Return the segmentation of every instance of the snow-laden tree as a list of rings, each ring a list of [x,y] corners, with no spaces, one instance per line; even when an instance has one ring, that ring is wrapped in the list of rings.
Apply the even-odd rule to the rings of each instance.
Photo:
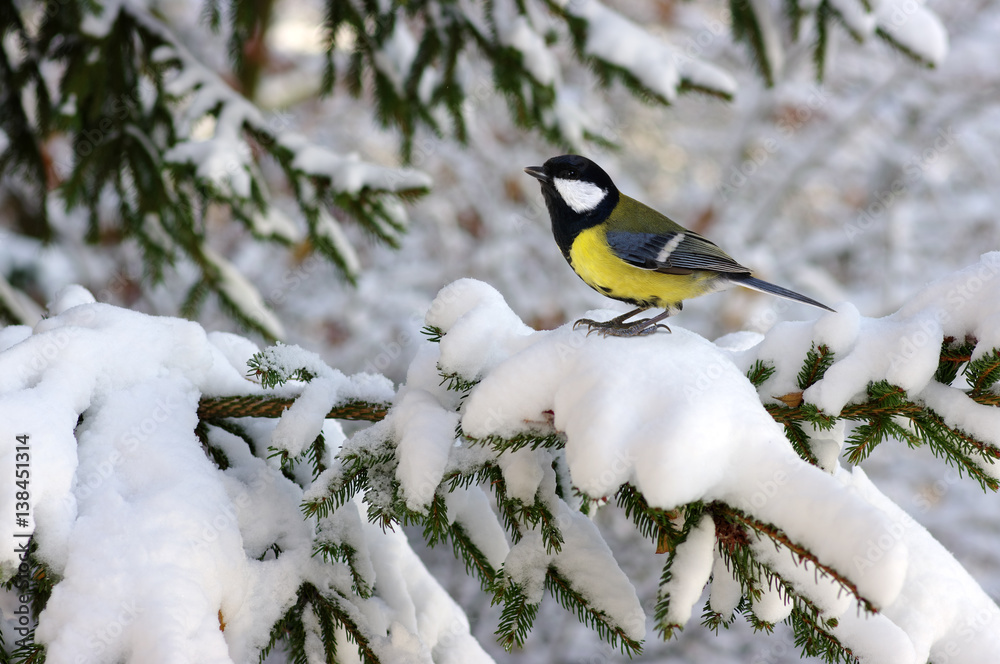
[[[993,661],[996,608],[950,557],[853,467],[884,440],[925,446],[953,465],[946,476],[994,487],[994,259],[989,256],[883,321],[854,316],[849,304],[815,324],[783,324],[763,338],[748,333],[711,344],[674,324],[676,337],[602,341],[568,331],[531,332],[505,306],[496,291],[460,281],[434,301],[428,340],[393,330],[383,354],[355,354],[350,366],[384,367],[382,355],[411,368],[398,391],[378,376],[348,378],[287,346],[261,352],[250,341],[176,320],[91,304],[89,295],[67,290],[37,327],[2,331],[3,468],[10,468],[11,493],[0,502],[12,531],[1,578],[5,658],[39,621],[35,643],[19,653],[37,661],[251,660],[290,645],[299,660],[322,659],[336,641],[338,660],[475,661],[485,656],[469,636],[470,624],[414,556],[403,532],[451,549],[503,611],[495,627],[508,648],[523,640],[548,591],[600,636],[631,653],[645,632],[644,653],[670,651],[655,636],[674,636],[698,608],[697,595],[711,577],[702,623],[718,630],[740,613],[758,630],[786,620],[810,653],[865,661]],[[482,270],[526,321],[541,309],[556,322],[566,313],[523,305],[546,272],[540,238],[527,227],[545,213],[508,181],[533,134],[571,149],[625,143],[619,159],[658,191],[668,172],[650,145],[659,132],[688,150],[690,169],[669,172],[670,186],[721,200],[729,242],[753,249],[754,263],[827,287],[866,284],[857,306],[868,311],[875,292],[909,295],[953,260],[941,248],[959,240],[977,247],[994,245],[988,74],[996,11],[957,22],[966,56],[943,79],[923,80],[912,63],[940,65],[948,42],[937,18],[919,1],[664,4],[569,2],[329,2],[314,20],[323,47],[301,61],[267,53],[282,3],[208,3],[202,15],[214,32],[184,18],[176,3],[0,3],[0,302],[6,320],[36,325],[44,301],[66,282],[86,279],[99,300],[138,299],[138,309],[189,315],[216,304],[265,337],[302,334],[271,312],[288,304],[300,321],[316,320],[318,310],[357,322],[356,336],[374,340],[411,309],[378,319],[417,281],[433,293],[446,281],[413,251],[370,283],[359,277],[367,248],[359,229],[392,246],[402,241],[412,209],[400,204],[431,191],[422,223],[442,216],[477,238],[476,252],[433,228],[409,235],[439,247],[441,266]],[[625,514],[648,544],[637,555],[662,572],[660,584],[639,584],[592,525]],[[712,94],[713,109],[738,91],[732,130],[697,124],[705,107],[662,113],[687,90]],[[911,170],[920,175],[961,156],[982,179],[970,185],[944,171],[930,199],[908,201],[915,188]],[[828,88],[782,88],[782,80],[804,67],[829,80],[838,67],[864,72]],[[373,116],[420,169],[436,165],[437,182],[381,151],[376,131],[357,118]],[[725,49],[730,34],[777,95],[759,91]],[[336,273],[362,284],[351,308],[328,291]],[[655,103],[641,112],[619,112],[620,87]],[[800,242],[803,221],[828,214],[834,227]],[[842,44],[877,36],[907,55]],[[843,159],[860,144],[872,164],[860,170]],[[705,162],[718,161],[725,175],[702,185]],[[515,218],[514,231],[499,242],[489,229]],[[767,309],[751,326],[764,330],[783,309]],[[472,142],[485,154],[464,155],[450,141]],[[794,213],[775,214],[783,195],[795,196]],[[337,420],[381,420],[365,431]]]
[[[493,288],[467,279],[443,288],[426,315],[427,331],[398,390],[378,374],[344,375],[301,348],[281,345],[260,350],[246,338],[207,331],[190,321],[150,316],[102,304],[80,286],[64,289],[41,324],[0,330],[0,462],[16,479],[1,496],[5,660],[63,662],[244,662],[286,647],[290,661],[443,662],[489,661],[462,613],[415,556],[401,527],[416,524],[431,545],[447,545],[503,610],[495,635],[508,648],[522,643],[548,593],[610,643],[634,655],[649,638],[670,638],[689,622],[705,584],[711,585],[701,621],[718,629],[741,615],[762,631],[787,621],[801,650],[832,662],[986,662],[1000,659],[1000,609],[939,542],[887,497],[853,464],[890,439],[929,448],[964,478],[994,492],[1000,484],[1000,332],[1000,253],[989,253],[978,263],[926,287],[891,317],[866,319],[847,303],[813,321],[781,323],[764,335],[745,331],[711,342],[683,328],[635,339],[601,338],[570,327],[537,332],[520,321]],[[649,562],[662,568],[654,611],[649,616],[592,519],[611,502],[645,539]],[[347,436],[338,420],[376,421]]]

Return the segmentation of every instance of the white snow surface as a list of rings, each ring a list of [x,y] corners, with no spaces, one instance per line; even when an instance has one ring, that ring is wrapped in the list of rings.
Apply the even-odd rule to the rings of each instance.
[[[856,652],[870,656],[865,661],[906,664],[914,662],[1000,662],[1000,609],[942,545],[911,517],[879,491],[859,467],[850,472],[840,468],[836,477],[846,486],[857,492],[886,514],[893,522],[891,530],[871,544],[867,559],[857,561],[859,565],[866,565],[895,541],[905,542],[912,552],[904,588],[895,602],[883,608],[881,616],[866,619],[848,611],[849,619],[834,629],[835,635],[860,644]],[[878,629],[872,629],[872,622],[878,622]]]
[[[230,466],[221,471],[206,455],[195,432],[199,396],[259,394],[263,390],[244,376],[255,345],[234,335],[212,333],[189,321],[142,314],[99,303],[83,288],[70,286],[53,299],[48,316],[34,327],[4,328],[0,342],[0,464],[13,469],[16,435],[27,435],[31,459],[29,532],[34,534],[40,556],[57,582],[35,631],[49,662],[238,663],[255,660],[272,626],[296,599],[296,591],[304,581],[341,597],[340,607],[361,624],[382,662],[491,662],[470,634],[467,618],[422,565],[401,532],[387,532],[360,519],[353,503],[318,529],[327,538],[340,536],[371,559],[359,569],[375,590],[368,600],[353,594],[345,565],[312,556],[318,523],[300,514],[305,486],[285,478],[273,460],[255,456],[240,437],[212,428],[209,438],[226,454]],[[327,407],[333,393],[386,397],[386,383],[369,376],[350,379],[328,371],[314,380],[321,407]],[[9,580],[19,563],[11,517],[0,531],[0,574]],[[317,420],[331,446],[344,438],[336,422],[323,422],[324,408],[305,407],[288,420]],[[16,618],[10,592],[2,593],[3,635],[10,644]],[[13,516],[14,491],[0,493],[0,509]],[[310,354],[290,348],[286,355],[308,362]],[[276,428],[274,422],[254,421],[247,426]],[[282,554],[268,553],[276,543]],[[284,395],[302,387],[287,386]]]

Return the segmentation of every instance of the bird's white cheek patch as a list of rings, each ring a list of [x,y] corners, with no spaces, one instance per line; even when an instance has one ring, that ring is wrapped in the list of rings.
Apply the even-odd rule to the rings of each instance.
[[[552,181],[560,196],[573,211],[579,213],[586,213],[596,208],[607,195],[607,191],[589,182],[556,178]]]

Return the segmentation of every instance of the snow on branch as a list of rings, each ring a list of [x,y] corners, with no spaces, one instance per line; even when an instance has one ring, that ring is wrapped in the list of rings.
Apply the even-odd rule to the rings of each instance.
[[[939,18],[925,6],[924,0],[885,0],[870,3],[859,0],[829,0],[829,4],[856,40],[861,41],[875,34],[916,60],[931,67],[939,65],[948,53],[948,38],[947,33]]]
[[[848,472],[836,462],[839,450],[878,429],[874,444],[897,436],[911,445],[924,444],[995,491],[1000,444],[993,387],[998,377],[996,357],[1000,254],[986,254],[981,263],[927,288],[896,315],[880,320],[863,319],[848,304],[812,323],[784,323],[750,345],[745,335],[715,345],[676,327],[673,334],[626,340],[588,338],[567,328],[534,334],[515,318],[495,291],[477,282],[461,281],[443,290],[427,318],[440,348],[435,365],[463,395],[461,430],[465,437],[490,444],[503,457],[512,453],[536,455],[537,471],[504,476],[507,491],[524,501],[571,500],[565,491],[544,498],[538,479],[552,459],[566,464],[575,494],[587,498],[616,496],[662,549],[674,552],[665,571],[658,619],[665,636],[683,624],[698,593],[675,585],[724,570],[736,577],[744,600],[712,602],[725,610],[708,614],[726,622],[736,609],[762,624],[788,619],[814,654],[851,653],[861,661],[919,662],[962,637],[969,663],[997,656],[1000,644],[986,625],[1000,626],[1000,610],[926,532],[877,491],[858,467]],[[679,556],[704,514],[713,517],[716,545],[709,554]],[[534,561],[536,575],[549,565],[547,556],[516,556],[517,578],[530,579],[524,560]],[[962,590],[942,606],[929,600],[955,577]],[[883,383],[906,395],[906,403],[885,400]],[[850,435],[837,420],[866,422]],[[956,360],[965,362],[966,386],[957,381]],[[898,428],[898,417],[910,417],[910,430]],[[953,349],[960,343],[967,344],[965,361]],[[911,618],[915,605],[924,607],[919,622]],[[610,616],[620,625],[628,621],[626,612]],[[927,624],[934,624],[938,639],[928,639]],[[519,642],[521,632],[510,624],[512,642]],[[720,591],[732,597],[732,580]],[[794,440],[810,455],[795,453]],[[496,446],[498,438],[518,442]]]
[[[234,335],[206,332],[194,322],[141,314],[98,303],[82,288],[65,289],[36,328],[16,327],[0,330],[0,458],[13,469],[15,446],[30,447],[29,519],[15,531],[9,518],[0,533],[5,548],[0,561],[4,600],[16,605],[19,588],[34,598],[22,645],[48,661],[118,662],[129,658],[151,663],[181,660],[223,664],[252,661],[287,638],[293,658],[354,643],[370,662],[425,661],[491,661],[472,638],[464,614],[424,568],[400,531],[385,531],[346,509],[322,523],[302,516],[299,508],[311,476],[268,458],[268,443],[280,433],[274,422],[243,418],[198,423],[198,395],[295,395],[321,380],[340,399],[384,400],[392,394],[384,377],[346,377],[323,366],[314,355],[287,346],[259,356],[257,366],[299,374],[304,367],[318,376],[305,385],[291,381],[270,391],[246,379],[247,362],[258,350],[252,343]],[[313,452],[327,465],[345,436],[337,423],[306,407],[286,411],[296,430],[317,421],[328,447]],[[25,556],[36,582],[19,577],[18,542],[29,542]],[[0,495],[0,506],[13,516],[15,492]]]
[[[27,646],[58,660],[85,651],[94,662],[118,662],[132,643],[159,643],[144,662],[167,650],[206,662],[244,661],[281,645],[301,660],[307,652],[331,655],[348,638],[369,661],[490,661],[470,635],[466,617],[421,565],[399,526],[419,526],[428,545],[446,543],[502,609],[495,636],[508,649],[524,643],[546,593],[625,654],[640,652],[648,623],[638,594],[591,517],[613,500],[663,560],[653,617],[656,633],[668,639],[689,622],[705,584],[711,585],[702,623],[717,629],[741,615],[760,630],[787,621],[804,652],[832,661],[916,664],[940,658],[971,663],[1000,660],[1000,609],[945,549],[876,487],[860,467],[844,468],[841,456],[861,462],[874,445],[893,440],[925,446],[991,491],[999,479],[1000,251],[927,287],[891,317],[867,320],[847,303],[813,321],[781,323],[764,335],[736,334],[712,343],[683,328],[635,339],[590,337],[570,326],[536,332],[519,320],[496,290],[476,280],[460,280],[442,290],[427,313],[428,331],[398,392],[381,376],[344,376],[304,349],[281,345],[261,351],[237,335],[213,334],[186,320],[153,317],[101,304],[79,286],[64,291],[39,325],[0,331],[0,459],[13,464],[20,445],[31,449],[30,512],[16,529],[4,528],[0,567],[5,593],[23,585],[36,602]],[[383,418],[349,437],[331,416]],[[34,581],[22,579],[17,542],[31,535],[23,554]],[[15,513],[14,494],[0,495],[0,510]],[[108,634],[97,651],[86,636]]]
[[[428,175],[412,169],[391,169],[362,161],[356,154],[341,156],[326,148],[310,143],[305,137],[286,129],[290,121],[279,114],[269,119],[255,106],[192,56],[164,27],[156,26],[166,44],[152,53],[152,60],[171,69],[165,88],[168,95],[184,103],[177,131],[183,138],[164,154],[164,162],[192,173],[211,196],[227,201],[236,200],[235,210],[256,234],[288,242],[301,239],[294,226],[275,223],[263,177],[259,171],[255,149],[265,151],[277,160],[295,191],[308,225],[308,235],[314,246],[334,261],[351,281],[359,274],[359,263],[337,220],[327,211],[330,206],[340,207],[380,238],[395,246],[408,221],[404,208],[389,197],[409,199],[425,194],[432,184]],[[194,137],[193,126],[207,117],[213,118],[211,138]]]
[[[580,108],[579,91],[564,81],[567,64],[559,55],[558,42],[565,38],[574,40],[578,59],[595,68],[600,86],[619,79],[640,95],[668,104],[682,91],[698,90],[729,99],[735,91],[735,81],[729,74],[699,58],[686,56],[669,46],[662,36],[656,36],[595,0],[573,3],[503,0],[494,3],[460,2],[460,10],[442,11],[434,5],[416,5],[402,12],[395,6],[349,0],[327,0],[327,31],[331,36],[325,86],[331,91],[339,75],[358,96],[367,86],[366,72],[370,73],[378,119],[402,132],[402,153],[408,158],[412,155],[414,134],[422,126],[440,136],[447,130],[464,142],[472,103],[485,86],[504,95],[516,123],[541,133],[550,141],[580,150],[586,141],[602,141],[595,117]],[[475,48],[493,70],[493,77],[484,84],[466,56]],[[338,64],[337,49],[349,47],[352,51],[347,66]]]
[[[664,103],[671,103],[682,90],[691,89],[707,92],[728,99],[736,95],[736,81],[728,73],[703,61],[680,54],[661,37],[656,36],[595,0],[552,2],[551,5],[566,16],[578,47],[597,69],[612,78],[619,77],[631,86]]]
[[[936,67],[942,63],[948,52],[948,35],[940,19],[919,0],[793,0],[785,4],[785,16],[778,15],[773,5],[761,0],[732,1],[729,5],[734,40],[745,43],[758,70],[768,86],[774,84],[783,66],[785,54],[779,27],[783,22],[791,26],[791,42],[807,45],[812,50],[818,80],[823,78],[833,43],[831,38],[837,28],[844,28],[856,42],[863,42],[875,35],[913,60],[928,67]]]
[[[428,192],[431,178],[412,169],[386,168],[315,145],[291,131],[291,113],[265,113],[187,50],[168,26],[139,2],[86,3],[73,1],[62,11],[46,11],[37,36],[23,34],[28,61],[35,69],[53,72],[52,93],[39,96],[39,113],[50,126],[38,129],[41,134],[64,132],[73,149],[50,175],[68,209],[85,208],[90,242],[107,235],[110,224],[118,227],[116,235],[136,241],[142,250],[146,271],[155,283],[183,256],[201,273],[188,290],[181,312],[194,315],[210,293],[218,296],[223,309],[242,324],[268,338],[281,337],[282,330],[264,298],[225,259],[212,252],[204,218],[210,208],[226,210],[258,239],[285,245],[300,243],[332,260],[349,282],[357,279],[361,263],[341,224],[350,218],[378,239],[396,247],[408,223],[404,203]],[[262,161],[273,158],[294,191],[294,207],[286,214],[275,202]],[[17,140],[12,158],[34,160],[38,147],[29,140]],[[110,221],[101,203],[107,193],[118,206]],[[21,131],[14,138],[30,139]]]

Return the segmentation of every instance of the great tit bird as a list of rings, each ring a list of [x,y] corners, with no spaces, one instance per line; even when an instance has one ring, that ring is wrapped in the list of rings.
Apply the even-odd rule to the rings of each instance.
[[[549,213],[555,240],[569,264],[585,283],[606,296],[632,304],[638,308],[605,322],[581,318],[574,326],[583,325],[604,335],[631,336],[648,334],[665,325],[658,322],[682,309],[682,301],[726,288],[734,284],[833,311],[828,307],[810,298],[751,276],[751,271],[734,260],[711,241],[682,227],[664,215],[618,191],[608,174],[590,159],[577,155],[564,155],[548,159],[543,166],[524,168],[526,173],[539,180]],[[664,312],[652,317],[630,322],[625,321],[648,308],[664,308]]]

